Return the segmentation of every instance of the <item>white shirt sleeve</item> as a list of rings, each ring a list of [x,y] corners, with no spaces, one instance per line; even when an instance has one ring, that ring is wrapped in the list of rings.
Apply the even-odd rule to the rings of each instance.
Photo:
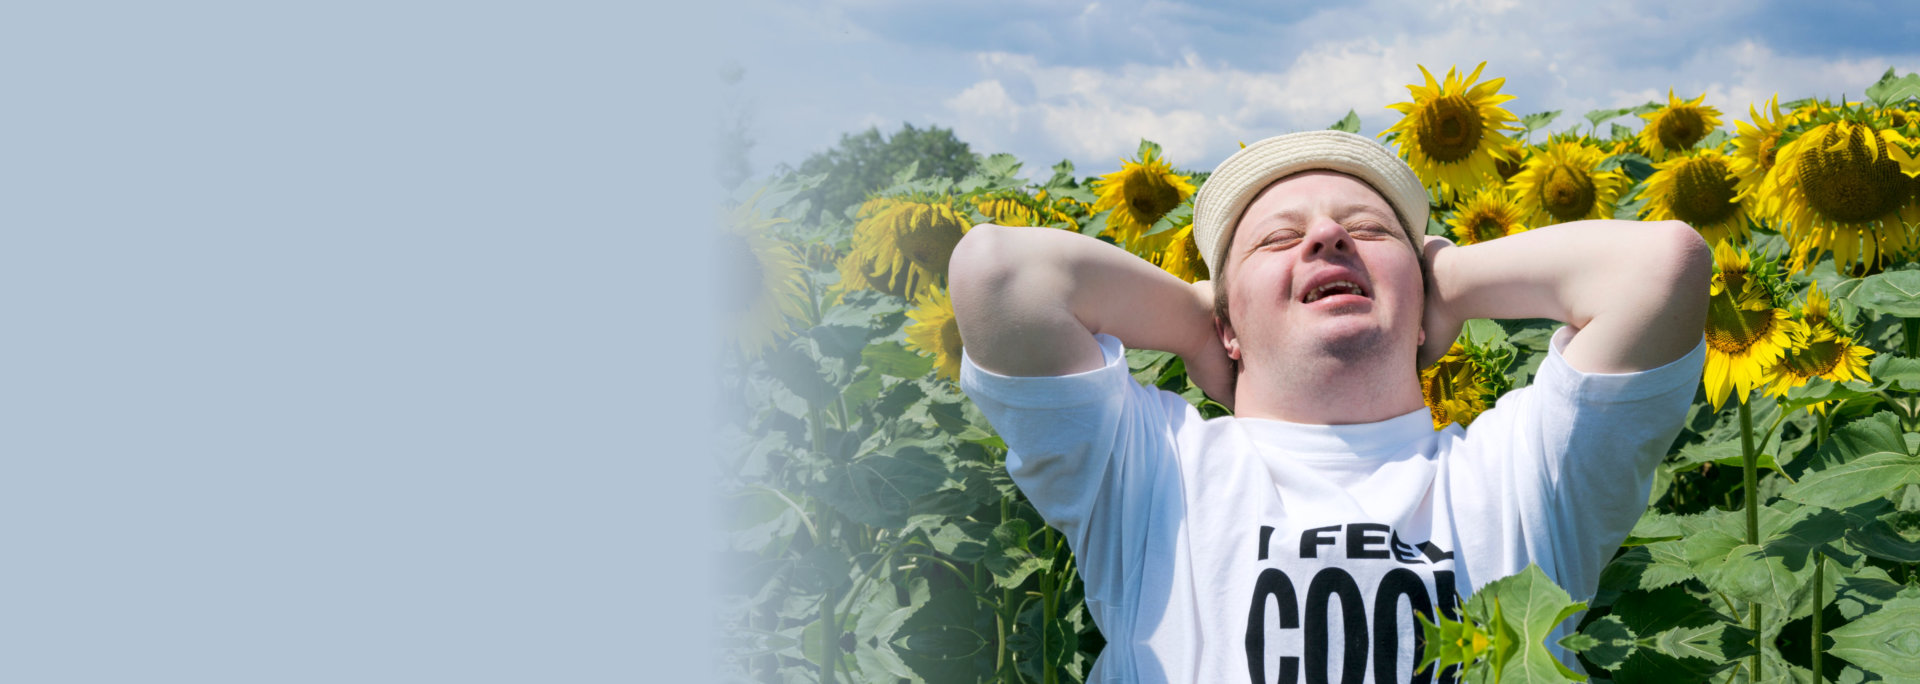
[[[1493,411],[1506,414],[1484,426],[1478,421],[1468,431],[1469,441],[1481,441],[1479,453],[1505,455],[1482,465],[1506,470],[1490,477],[1505,482],[1516,505],[1521,541],[1532,557],[1547,556],[1540,564],[1576,601],[1589,599],[1598,585],[1599,575],[1644,512],[1654,472],[1679,433],[1701,379],[1706,354],[1704,341],[1685,356],[1658,368],[1621,374],[1586,373],[1572,368],[1560,353],[1573,329],[1558,329],[1532,384],[1504,396]],[[1491,440],[1506,440],[1504,448]]]
[[[1077,555],[1089,598],[1106,603],[1131,604],[1129,576],[1139,573],[1144,534],[1155,519],[1179,519],[1157,508],[1177,504],[1180,479],[1173,441],[1174,410],[1190,408],[1179,395],[1143,385],[1130,375],[1121,341],[1109,334],[1095,335],[1106,361],[1101,369],[1060,376],[1023,377],[999,375],[978,367],[963,352],[960,385],[1007,444],[1007,468],[1016,484],[1049,523],[1062,531]]]

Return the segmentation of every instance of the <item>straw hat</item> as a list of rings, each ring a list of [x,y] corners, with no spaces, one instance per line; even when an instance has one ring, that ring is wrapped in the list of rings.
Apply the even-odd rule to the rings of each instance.
[[[1276,181],[1293,174],[1311,170],[1332,170],[1360,178],[1383,196],[1407,224],[1402,227],[1408,243],[1418,254],[1429,217],[1428,195],[1417,175],[1406,163],[1375,141],[1360,135],[1334,130],[1320,130],[1274,136],[1246,146],[1222,162],[1204,182],[1195,201],[1193,235],[1210,273],[1217,274],[1242,213],[1255,195]]]

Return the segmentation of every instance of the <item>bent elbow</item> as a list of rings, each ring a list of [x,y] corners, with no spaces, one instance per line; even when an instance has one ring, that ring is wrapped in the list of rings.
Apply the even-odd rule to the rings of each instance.
[[[970,288],[979,283],[993,282],[1000,277],[995,268],[1004,268],[1007,261],[1004,257],[1007,228],[992,224],[980,224],[967,231],[952,251],[948,264],[948,282],[950,291]]]
[[[1655,276],[1668,287],[1667,306],[1688,327],[1704,327],[1713,270],[1712,248],[1697,230],[1682,221],[1663,221],[1656,241],[1658,258],[1649,260],[1657,270]]]
[[[1705,294],[1712,276],[1712,248],[1698,231],[1682,221],[1664,221],[1662,246],[1664,254],[1668,256],[1669,266],[1676,288],[1683,292],[1694,291]]]

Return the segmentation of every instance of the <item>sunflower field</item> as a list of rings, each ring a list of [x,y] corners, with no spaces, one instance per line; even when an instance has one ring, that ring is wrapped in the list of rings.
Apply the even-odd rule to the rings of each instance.
[[[1590,112],[1550,130],[1563,112],[1511,113],[1501,79],[1450,70],[1438,80],[1423,67],[1397,122],[1378,137],[1426,181],[1434,211],[1426,231],[1468,245],[1559,222],[1601,218],[1686,221],[1714,245],[1704,380],[1637,524],[1589,601],[1578,604],[1536,569],[1491,583],[1424,630],[1428,669],[1467,681],[1852,682],[1920,680],[1920,74],[1889,72],[1858,99],[1747,102],[1745,121],[1700,95]],[[1209,277],[1192,240],[1192,198],[1207,174],[1179,168],[1145,140],[1114,174],[1080,178],[1069,161],[1032,175],[1011,155],[992,155],[962,181],[918,177],[910,167],[845,215],[810,220],[803,193],[825,179],[792,174],[769,181],[729,208],[722,237],[733,255],[721,473],[727,521],[722,543],[724,671],[737,682],[1080,682],[1105,643],[1087,614],[1073,554],[1014,487],[1004,469],[1006,446],[956,386],[961,343],[945,287],[947,260],[964,233],[980,223],[1080,232],[1110,242],[1190,282]],[[1542,320],[1472,321],[1449,353],[1419,377],[1437,426],[1471,423],[1502,391],[1530,383],[1557,322]],[[1189,381],[1178,356],[1129,349],[1128,364],[1138,381],[1184,395],[1209,418],[1227,413]],[[1553,660],[1543,636],[1562,620],[1578,620],[1577,632],[1560,641],[1586,675]],[[1331,127],[1358,132],[1352,113]]]

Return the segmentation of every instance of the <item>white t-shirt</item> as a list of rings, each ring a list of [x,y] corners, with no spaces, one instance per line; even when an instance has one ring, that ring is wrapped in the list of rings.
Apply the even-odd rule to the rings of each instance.
[[[1107,364],[1101,369],[1063,376],[1017,377],[988,373],[963,354],[960,384],[1008,445],[1007,466],[1014,480],[1048,522],[1065,533],[1076,555],[1091,616],[1108,641],[1090,680],[1160,682],[1429,681],[1411,677],[1420,631],[1412,611],[1451,605],[1482,585],[1536,564],[1578,601],[1592,597],[1602,570],[1645,508],[1653,473],[1681,427],[1704,366],[1705,342],[1683,358],[1657,369],[1625,374],[1591,374],[1575,370],[1560,357],[1571,328],[1556,333],[1532,385],[1510,391],[1465,430],[1456,424],[1435,432],[1426,408],[1378,423],[1328,426],[1229,416],[1206,420],[1178,394],[1143,385],[1131,377],[1119,339],[1097,334]]]

